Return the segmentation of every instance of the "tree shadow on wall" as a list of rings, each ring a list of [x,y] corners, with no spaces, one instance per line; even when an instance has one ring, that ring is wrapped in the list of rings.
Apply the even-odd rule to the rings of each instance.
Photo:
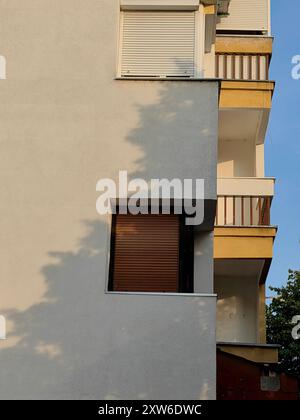
[[[170,179],[190,179],[203,178],[210,182],[215,182],[216,172],[215,164],[217,152],[217,119],[218,100],[217,94],[210,85],[202,82],[184,81],[147,81],[144,88],[147,96],[156,92],[156,98],[152,99],[152,103],[145,105],[136,104],[136,109],[139,116],[137,127],[128,134],[126,141],[138,147],[142,156],[135,163],[137,170],[131,173],[131,177],[140,177],[146,180],[154,178],[163,177]],[[207,193],[213,187],[211,185],[207,187]],[[152,87],[157,85],[157,91]],[[138,82],[126,82],[130,83],[140,83]]]
[[[50,256],[56,261],[42,269],[47,289],[42,301],[21,312],[11,311],[6,316],[15,324],[10,336],[19,340],[14,346],[0,351],[0,399],[160,399],[162,391],[176,399],[188,399],[193,388],[194,398],[207,398],[211,393],[207,382],[201,387],[203,372],[209,372],[207,357],[201,358],[194,344],[205,342],[208,332],[211,307],[208,301],[189,301],[188,305],[178,305],[178,300],[165,301],[165,296],[159,300],[146,297],[108,295],[104,293],[106,278],[105,267],[107,259],[107,226],[101,222],[85,222],[89,229],[88,235],[81,240],[79,248],[76,252],[51,252]],[[178,363],[179,355],[184,356],[183,363]],[[198,360],[195,367],[195,356]]]
[[[40,398],[44,399],[105,398],[148,398],[141,385],[141,392],[136,394],[137,387],[118,388],[117,383],[126,384],[126,373],[112,368],[118,359],[123,367],[126,361],[123,357],[124,352],[130,353],[132,364],[124,369],[137,369],[142,380],[146,381],[154,396],[159,388],[172,389],[167,369],[172,365],[166,349],[164,358],[156,359],[156,350],[160,347],[164,350],[164,341],[157,341],[145,331],[131,342],[121,327],[116,338],[116,331],[110,328],[112,320],[103,318],[104,314],[112,314],[111,301],[104,293],[107,274],[102,267],[107,267],[108,237],[107,224],[97,220],[84,222],[90,232],[80,241],[78,250],[66,252],[50,252],[49,256],[55,261],[41,269],[47,289],[42,301],[21,312],[12,309],[6,316],[13,324],[12,336],[18,340],[15,346],[0,350],[0,399],[25,399]],[[147,82],[149,90],[152,83],[160,84],[155,93],[156,99],[149,104],[137,105],[139,121],[137,127],[130,132],[125,141],[140,147],[143,156],[136,162],[139,169],[130,176],[147,179],[154,178],[161,174],[168,178],[187,178],[211,176],[211,162],[215,135],[207,118],[209,113],[213,116],[214,109],[207,109],[208,90],[203,91],[203,98],[199,98],[199,90],[191,88],[187,91],[184,82]],[[178,321],[174,320],[174,326],[154,325],[155,335],[161,339],[169,335],[175,343],[178,336]],[[190,336],[196,334],[183,325],[180,334],[187,344],[185,356],[193,358],[193,349],[188,345]],[[183,370],[185,366],[180,364],[171,378],[179,383],[190,373]],[[130,328],[135,329],[135,307],[127,307],[128,319],[134,320]],[[139,365],[140,355],[149,352],[149,357],[145,366]],[[190,398],[189,392],[180,388],[178,398]],[[151,320],[153,309],[145,307],[145,319]],[[199,308],[199,319],[205,319],[205,307]],[[99,141],[99,157],[104,155]],[[191,366],[191,377],[196,368]],[[109,344],[99,346],[104,340]],[[206,383],[205,392],[210,389]],[[190,167],[186,163],[195,162]],[[118,316],[118,307],[114,316]],[[203,331],[208,326],[203,324]]]
[[[84,222],[89,230],[88,235],[81,240],[78,252],[50,252],[49,256],[55,261],[42,269],[47,289],[42,302],[34,305],[22,312],[9,311],[6,318],[13,322],[14,327],[12,335],[18,339],[18,343],[14,347],[1,350],[0,355],[1,386],[0,391],[0,398],[30,398],[41,395],[42,398],[57,397],[60,393],[62,398],[78,394],[81,387],[80,383],[73,384],[76,389],[65,389],[66,371],[68,376],[72,376],[76,365],[84,360],[88,364],[98,357],[98,349],[95,345],[98,339],[98,330],[93,327],[99,323],[100,305],[104,304],[103,297],[104,285],[101,284],[101,272],[99,268],[105,266],[107,255],[106,241],[107,233],[107,227],[102,221]],[[89,397],[97,397],[95,389],[91,395],[89,390]]]

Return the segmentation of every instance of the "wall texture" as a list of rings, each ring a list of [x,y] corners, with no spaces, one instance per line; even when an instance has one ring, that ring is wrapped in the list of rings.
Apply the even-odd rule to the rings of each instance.
[[[242,139],[238,140],[219,140],[218,159],[218,178],[233,177],[251,177],[255,176],[255,145],[253,141],[249,139]]]
[[[216,182],[218,83],[213,81],[192,82],[116,81],[119,9],[117,0],[23,0],[0,1],[1,17],[0,32],[1,52],[7,59],[7,80],[0,81],[0,175],[1,179],[0,228],[1,276],[0,311],[7,319],[7,340],[0,342],[0,398],[160,398],[214,398],[214,298],[153,297],[113,296],[105,294],[108,262],[110,226],[109,218],[98,216],[95,209],[96,197],[96,182],[101,178],[117,178],[119,170],[129,170],[130,177],[205,178],[206,198],[215,199]],[[207,288],[206,293],[211,293],[212,278],[211,261],[202,259]]]
[[[217,309],[217,341],[222,342],[230,342],[253,343],[257,342],[257,325],[258,321],[257,316],[258,306],[258,280],[254,277],[237,277],[215,276],[215,292],[218,296]]]
[[[73,275],[68,278],[64,274],[60,280],[66,290],[68,286],[70,293],[69,303],[61,292],[59,302],[35,305],[26,312],[26,316],[20,316],[23,330],[27,333],[20,345],[8,350],[1,350],[1,398],[120,399],[215,399],[215,357],[215,333],[211,327],[214,322],[215,312],[215,298],[186,296],[103,295],[99,292],[97,278],[89,276],[85,281]],[[78,305],[74,305],[73,299],[78,299]],[[74,292],[70,291],[74,283]],[[86,286],[91,293],[86,293]]]

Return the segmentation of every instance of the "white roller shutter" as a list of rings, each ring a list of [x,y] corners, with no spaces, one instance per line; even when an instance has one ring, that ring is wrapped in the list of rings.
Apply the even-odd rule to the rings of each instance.
[[[150,11],[123,11],[122,16],[121,67],[121,76],[132,77],[136,76],[161,77],[193,77],[195,72],[195,47],[196,31],[195,12],[189,11],[180,12]]]
[[[269,25],[269,0],[231,0],[229,6],[229,16],[225,16],[220,19],[220,23],[216,26],[218,30],[228,30],[251,31],[261,31],[266,32],[270,30]]]

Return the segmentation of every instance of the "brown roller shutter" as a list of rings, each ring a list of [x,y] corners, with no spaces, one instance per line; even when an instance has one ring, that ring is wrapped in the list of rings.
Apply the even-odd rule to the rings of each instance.
[[[148,215],[118,215],[114,216],[111,270],[111,290],[117,291],[140,292],[179,292],[180,264],[180,217],[177,215]]]

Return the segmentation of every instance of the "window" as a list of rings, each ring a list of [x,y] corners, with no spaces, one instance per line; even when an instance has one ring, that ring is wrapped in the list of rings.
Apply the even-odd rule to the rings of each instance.
[[[228,9],[228,13],[220,16],[217,26],[217,34],[246,35],[265,35],[270,33],[270,0],[230,0]]]
[[[199,33],[199,12],[191,11],[122,11],[121,16],[120,66],[119,75],[123,77],[179,77],[190,78],[199,76],[198,58],[200,57],[200,46],[197,40]]]
[[[193,292],[193,256],[194,250],[192,228],[184,225],[183,217],[176,215],[150,215],[117,215],[113,216],[111,243],[109,290],[123,292],[158,292],[165,293]]]

